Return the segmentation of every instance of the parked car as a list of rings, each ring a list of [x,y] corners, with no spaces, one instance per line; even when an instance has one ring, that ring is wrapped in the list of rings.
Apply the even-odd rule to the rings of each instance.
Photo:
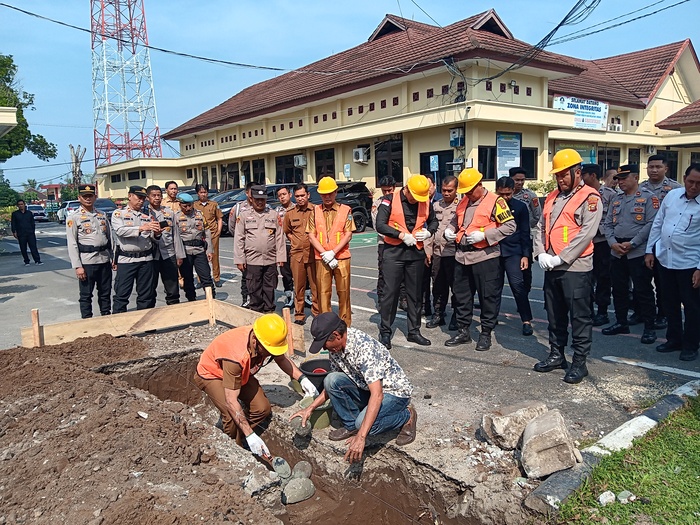
[[[244,191],[244,189],[240,188],[235,189],[223,191],[214,195],[210,197],[210,200],[214,201],[220,204],[229,201],[236,195]]]
[[[107,198],[98,198],[95,200],[94,207],[103,212],[107,215],[107,219],[111,221],[112,214],[117,208],[116,204],[111,199]]]
[[[57,217],[60,224],[65,224],[67,215],[78,209],[80,205],[79,201],[76,200],[72,201],[64,201],[57,212]]]
[[[27,209],[32,212],[35,222],[47,222],[49,220],[44,208],[40,205],[36,205],[28,204]]]

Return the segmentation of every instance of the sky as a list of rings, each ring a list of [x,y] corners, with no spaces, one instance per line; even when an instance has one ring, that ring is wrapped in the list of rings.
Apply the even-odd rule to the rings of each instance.
[[[575,0],[478,0],[450,2],[443,0],[359,0],[330,2],[326,0],[208,0],[200,3],[189,0],[144,0],[149,43],[156,47],[240,63],[294,69],[365,42],[388,13],[430,24],[445,26],[493,7],[515,38],[534,44],[548,34],[575,4]],[[12,187],[21,191],[23,182],[33,178],[40,183],[61,183],[70,169],[70,144],[87,148],[82,168],[85,174],[94,172],[91,35],[0,6],[0,54],[12,55],[18,68],[17,80],[26,92],[35,94],[35,111],[25,113],[31,129],[58,146],[58,157],[45,163],[27,152],[0,165]],[[590,16],[577,25],[561,28],[556,37],[577,33],[585,37],[546,48],[554,52],[585,59],[611,56],[691,38],[698,47],[700,38],[697,22],[700,11],[700,0],[602,0]],[[220,65],[151,50],[151,62],[159,126],[162,134],[228,99],[248,86],[272,77],[274,72]],[[10,5],[81,28],[90,29],[90,0],[0,0],[0,4]],[[591,32],[679,3],[666,10],[596,34]],[[162,143],[165,157],[177,156],[178,142]],[[648,6],[640,12],[612,20]]]

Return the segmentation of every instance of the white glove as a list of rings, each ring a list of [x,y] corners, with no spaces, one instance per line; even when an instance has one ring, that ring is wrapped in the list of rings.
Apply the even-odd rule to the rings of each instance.
[[[416,238],[410,233],[405,233],[404,236],[403,240],[402,240],[405,245],[410,247],[415,246],[416,242]]]
[[[485,240],[485,233],[480,231],[476,231],[467,235],[467,241],[469,244],[473,244],[478,243]]]
[[[320,253],[322,254],[321,255],[322,259],[326,264],[329,264],[335,257],[335,253],[331,250]]]
[[[423,242],[430,238],[432,235],[429,231],[425,229],[421,229],[421,230],[417,232],[415,236],[415,240],[418,241]]]
[[[444,233],[444,237],[447,241],[451,242],[455,241],[457,236],[455,232],[451,228],[447,228]]]
[[[551,269],[552,267],[551,265],[550,267],[552,256],[546,253],[541,253],[537,258],[538,263],[541,268],[546,271]]]
[[[315,397],[319,395],[318,391],[311,381],[305,376],[301,379],[300,384],[306,396],[310,396]]]
[[[555,267],[559,266],[564,263],[563,262],[559,256],[552,256],[550,260],[550,269],[554,269]]]
[[[249,447],[252,453],[259,456],[270,456],[270,453],[266,445],[262,439],[254,431],[250,436],[246,436],[246,440]]]
[[[333,258],[328,264],[329,268],[333,270],[337,268],[339,263],[338,263],[337,259]]]

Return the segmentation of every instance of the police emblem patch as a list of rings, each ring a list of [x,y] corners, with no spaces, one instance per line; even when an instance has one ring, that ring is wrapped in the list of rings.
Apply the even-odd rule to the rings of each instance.
[[[598,202],[598,198],[595,196],[589,196],[587,200],[588,207],[588,211],[593,212],[597,211]]]
[[[641,215],[636,215],[635,218],[637,221],[641,221],[643,218],[643,216]]]
[[[660,205],[660,203],[659,199],[655,196],[653,196],[652,199],[652,205],[654,209],[659,209]]]
[[[74,223],[73,220],[68,220],[67,223],[68,228],[72,228]]]

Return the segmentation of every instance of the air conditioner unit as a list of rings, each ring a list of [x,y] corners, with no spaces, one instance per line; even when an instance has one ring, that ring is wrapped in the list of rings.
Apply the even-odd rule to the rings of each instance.
[[[647,155],[655,155],[657,151],[656,147],[654,146],[646,146],[646,151]]]
[[[367,164],[368,160],[368,153],[367,149],[363,148],[354,148],[353,151],[353,162],[361,164]]]
[[[611,131],[623,132],[622,126],[622,124],[621,124],[612,123],[608,125],[608,130]]]
[[[295,155],[293,161],[294,163],[294,167],[303,168],[307,167],[307,160],[306,155],[301,154],[299,155]]]

